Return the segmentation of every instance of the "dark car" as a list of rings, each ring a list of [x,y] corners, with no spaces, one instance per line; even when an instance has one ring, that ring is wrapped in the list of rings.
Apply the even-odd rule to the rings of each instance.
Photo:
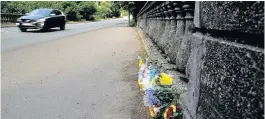
[[[16,24],[22,32],[28,31],[26,30],[29,29],[34,29],[49,30],[50,28],[59,27],[60,27],[61,30],[64,30],[65,28],[66,18],[64,14],[59,10],[55,9],[36,9],[31,12],[26,14],[26,15],[19,18],[18,19]]]

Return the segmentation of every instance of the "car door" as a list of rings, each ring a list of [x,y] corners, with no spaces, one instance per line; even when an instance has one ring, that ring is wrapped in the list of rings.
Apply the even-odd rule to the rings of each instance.
[[[56,26],[59,27],[63,25],[64,23],[64,15],[58,10],[55,11],[56,15],[56,24],[57,22]]]
[[[52,10],[51,14],[50,12],[49,25],[50,28],[56,27],[56,26],[58,23],[57,24],[58,20],[57,22],[56,10]]]

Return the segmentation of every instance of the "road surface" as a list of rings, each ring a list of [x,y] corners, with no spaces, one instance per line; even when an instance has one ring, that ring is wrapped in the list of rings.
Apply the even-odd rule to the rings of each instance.
[[[1,37],[2,45],[2,81],[1,95],[2,101],[1,114],[3,119],[145,119],[148,114],[143,107],[142,101],[136,81],[137,75],[137,71],[136,58],[141,49],[140,45],[135,29],[129,27],[121,26],[126,24],[125,20],[119,19],[89,23],[75,24],[67,25],[66,31],[57,31],[41,33],[42,32],[30,32],[22,33],[16,28],[3,28]]]
[[[54,28],[49,32],[41,32],[38,30],[29,30],[29,32],[20,32],[18,28],[17,27],[1,28],[1,48],[2,52],[5,52],[19,48],[29,45],[35,44],[52,40],[77,34],[86,32],[103,28],[112,27],[119,25],[123,25],[126,24],[127,20],[125,19],[114,19],[110,20],[107,20],[95,22],[88,23],[70,24],[66,24],[66,28],[64,31],[60,31],[59,28]]]

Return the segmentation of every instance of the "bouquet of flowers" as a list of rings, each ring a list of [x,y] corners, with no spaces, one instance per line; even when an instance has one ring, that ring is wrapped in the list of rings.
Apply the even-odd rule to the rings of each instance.
[[[176,91],[178,90],[173,86],[172,87],[173,81],[174,79],[169,75],[165,73],[160,73],[157,69],[155,65],[153,65],[147,58],[144,63],[141,57],[138,57],[138,64],[139,68],[138,77],[138,83],[140,87],[141,91],[145,92],[144,98],[145,106],[149,106],[150,116],[156,119],[162,119],[160,118],[169,119],[182,119],[183,114],[182,112],[182,108],[179,106],[178,101],[179,97],[180,99],[180,91]]]

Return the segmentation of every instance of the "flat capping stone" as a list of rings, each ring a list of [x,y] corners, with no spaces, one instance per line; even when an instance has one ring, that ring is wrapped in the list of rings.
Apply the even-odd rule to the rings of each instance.
[[[257,52],[264,53],[264,49],[258,47],[248,46],[250,45],[241,44],[229,41],[222,39],[217,38],[207,35],[209,36],[205,36],[204,34],[203,39],[206,40],[217,42],[221,43],[219,44],[224,44],[237,47],[242,48],[243,48]],[[198,33],[193,33],[193,35],[197,34]]]
[[[210,36],[215,38],[220,39],[237,43],[242,44],[243,44],[265,49],[264,48],[264,34],[261,34],[247,33],[234,30],[234,31],[223,30],[209,29],[203,27],[201,28],[195,28],[193,32],[199,32],[203,34],[203,35]]]

